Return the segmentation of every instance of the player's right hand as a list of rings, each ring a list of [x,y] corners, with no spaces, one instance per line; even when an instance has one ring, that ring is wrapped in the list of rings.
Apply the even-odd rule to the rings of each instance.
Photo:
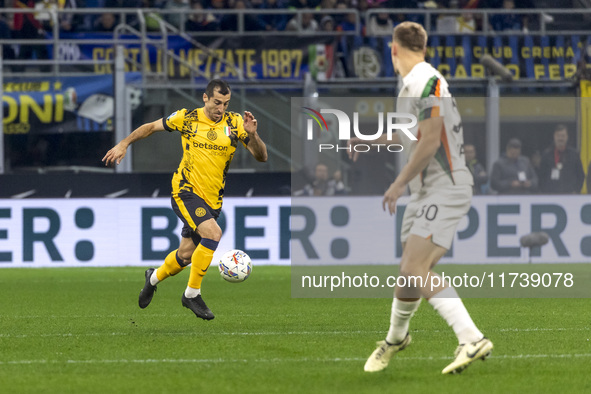
[[[120,164],[121,160],[125,157],[126,153],[126,148],[120,145],[122,144],[117,144],[116,146],[109,150],[103,158],[102,160],[105,164],[105,166],[111,166],[116,163],[118,165]]]
[[[347,150],[349,159],[355,162],[357,161],[359,154],[360,153],[354,150],[354,149],[357,144],[363,143],[363,141],[356,137],[352,137],[354,138],[349,139],[347,143]]]
[[[388,211],[390,215],[394,214],[396,211],[396,203],[399,198],[403,195],[406,189],[406,185],[402,185],[396,182],[391,184],[387,191],[385,192],[384,197],[382,202],[382,206],[384,211]]]

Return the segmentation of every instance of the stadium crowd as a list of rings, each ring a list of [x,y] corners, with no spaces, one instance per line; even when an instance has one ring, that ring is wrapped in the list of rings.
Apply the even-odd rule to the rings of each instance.
[[[481,30],[483,26],[482,18],[475,17],[469,11],[475,9],[527,9],[535,7],[532,0],[440,0],[436,1],[400,0],[124,0],[0,0],[0,7],[5,8],[59,9],[118,8],[147,8],[182,11],[188,13],[184,28],[188,31],[221,31],[236,30],[237,18],[235,14],[218,14],[218,10],[306,10],[327,10],[327,13],[304,14],[301,26],[292,14],[247,14],[244,22],[246,31],[274,31],[293,30],[316,31],[346,31],[355,29],[355,14],[330,14],[329,10],[357,10],[361,16],[361,31],[370,34],[391,34],[392,28],[404,20],[409,20],[424,23],[423,15],[398,13],[395,9],[445,9],[458,10],[458,14],[445,14],[432,21],[432,29],[447,32],[468,33]],[[30,14],[8,13],[0,16],[0,38],[35,38],[52,27],[48,14]],[[59,23],[61,32],[112,31],[120,21],[118,13],[105,13],[101,15],[61,14]],[[498,14],[490,17],[488,23],[493,30],[526,30],[530,22],[528,15]],[[364,13],[371,8],[389,9],[393,11],[378,14],[372,17],[367,26],[364,25]],[[163,13],[164,18],[173,25],[180,28],[181,20],[179,13]],[[148,28],[158,30],[157,21],[147,19]],[[127,16],[126,24],[137,25],[136,16]]]
[[[406,0],[19,0],[0,0],[1,8],[26,9],[74,9],[105,8],[110,9],[149,8],[163,11],[161,17],[172,25],[190,32],[237,31],[238,19],[236,14],[215,12],[225,10],[315,10],[314,14],[305,12],[298,18],[289,13],[258,14],[248,12],[244,17],[244,29],[248,31],[297,31],[316,32],[356,30],[358,22],[362,35],[391,35],[393,27],[406,20],[425,23],[424,14],[400,13],[400,9],[458,10],[457,14],[443,14],[431,19],[431,30],[443,33],[459,33],[468,34],[484,30],[485,22],[470,11],[477,9],[534,9],[533,0],[448,0],[428,1]],[[521,155],[521,141],[513,138],[508,141],[504,153],[495,163],[489,174],[478,158],[478,147],[466,143],[465,150],[467,164],[474,177],[474,194],[579,193],[584,183],[585,173],[578,152],[568,144],[569,131],[563,126],[557,126],[552,144],[544,151],[537,151],[529,158]],[[55,26],[47,13],[0,12],[0,39],[38,39],[47,37]],[[114,12],[99,14],[59,14],[59,30],[64,33],[95,32],[112,32],[121,21],[122,14]],[[329,168],[333,176],[328,176],[328,167],[319,163],[314,175],[307,175],[308,183],[299,191],[299,195],[335,195],[353,193],[343,181],[343,174],[337,168]],[[493,31],[526,31],[538,20],[525,14],[502,13],[491,15],[486,24]],[[2,45],[4,59],[45,59],[50,56],[46,45],[26,45],[20,46]],[[43,152],[47,151],[46,144],[32,144],[32,154],[26,154],[26,162],[40,165],[47,164]],[[390,11],[373,14],[366,26],[365,11],[377,8]],[[158,20],[148,17],[146,23],[149,30],[158,30]],[[128,14],[125,23],[138,27],[137,16]],[[335,10],[355,10],[355,13],[330,13]],[[552,6],[565,6],[562,1],[555,1]],[[42,65],[40,71],[48,71],[50,66]],[[170,11],[181,11],[184,16]],[[591,175],[591,162],[587,172]],[[357,13],[362,17],[357,22]],[[591,180],[587,179],[588,189]]]
[[[567,126],[563,124],[557,124],[552,135],[552,140],[542,152],[534,151],[530,158],[522,154],[522,142],[517,138],[510,138],[506,144],[505,149],[499,158],[495,161],[489,174],[486,168],[479,160],[476,147],[471,143],[464,143],[464,153],[467,166],[473,177],[473,195],[500,194],[580,194],[586,179],[580,152],[573,147]],[[293,196],[329,196],[353,194],[380,194],[380,185],[374,190],[361,190],[357,188],[350,188],[343,182],[342,170],[334,169],[333,177],[329,176],[330,166],[320,162],[316,166],[313,174],[302,174],[309,182],[301,188],[294,191]],[[591,161],[587,169],[587,193],[591,193],[589,189],[591,182]]]

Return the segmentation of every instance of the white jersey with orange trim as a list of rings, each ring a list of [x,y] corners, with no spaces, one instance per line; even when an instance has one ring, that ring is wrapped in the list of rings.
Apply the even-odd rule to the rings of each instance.
[[[450,185],[473,185],[473,178],[466,166],[463,151],[463,132],[461,118],[455,100],[449,91],[447,82],[441,74],[429,64],[424,61],[415,65],[412,69],[403,79],[403,86],[399,93],[397,101],[397,112],[414,114],[418,121],[417,126],[408,129],[419,141],[421,135],[419,124],[422,120],[439,116],[443,117],[443,127],[441,131],[441,144],[437,152],[424,170],[408,183],[412,194],[421,190]],[[403,133],[399,133],[408,160],[414,152],[418,141],[411,140]],[[407,123],[408,119],[401,119],[401,123]]]

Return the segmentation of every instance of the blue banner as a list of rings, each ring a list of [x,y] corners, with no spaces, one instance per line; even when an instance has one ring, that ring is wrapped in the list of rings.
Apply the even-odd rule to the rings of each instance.
[[[243,76],[250,78],[269,80],[301,80],[307,72],[320,73],[321,78],[340,77],[362,77],[367,78],[393,76],[390,52],[391,37],[347,36],[340,37],[312,35],[295,39],[266,35],[262,37],[199,37],[197,41],[207,49],[198,48],[180,36],[168,36],[168,46],[182,61],[166,60],[162,48],[156,44],[160,36],[148,36],[154,43],[147,46],[147,71],[165,73],[172,78],[188,78],[190,74],[189,64],[202,72],[201,79],[207,79],[216,76],[231,80]],[[427,59],[446,76],[458,78],[485,77],[485,69],[478,61],[485,54],[489,54],[507,67],[518,78],[531,78],[543,80],[559,80],[573,77],[581,60],[591,65],[591,35],[556,35],[490,36],[465,34],[461,35],[431,36],[428,44]],[[64,59],[78,59],[107,60],[113,58],[114,49],[111,45],[85,44],[70,44],[60,48],[60,56]],[[143,62],[140,43],[126,46],[126,55],[130,61],[127,66],[129,71],[139,71]],[[62,38],[91,39],[112,39],[111,33],[77,34],[64,34]],[[111,65],[98,63],[93,66],[95,74],[107,74],[112,72]],[[133,36],[121,36],[125,39],[138,39]]]
[[[141,71],[143,63],[147,72],[167,74],[169,78],[189,78],[191,74],[191,67],[198,69],[200,75],[196,78],[204,80],[216,77],[232,80],[241,77],[259,79],[301,80],[307,72],[330,74],[333,66],[333,49],[335,42],[331,37],[312,36],[292,40],[277,36],[220,38],[216,37],[200,37],[196,39],[204,46],[200,48],[179,36],[168,36],[168,47],[179,59],[174,59],[165,55],[162,45],[157,45],[161,37],[148,35],[152,43],[146,46],[147,55],[143,56],[140,43],[125,45],[126,71]],[[111,44],[112,33],[80,33],[78,34],[62,34],[61,39],[101,39],[110,44],[69,44],[59,49],[60,57],[65,60],[97,60],[92,70],[97,74],[107,74],[112,72],[112,66],[108,64],[99,64],[98,61],[111,60],[114,56],[114,48]],[[121,39],[138,39],[134,36],[121,36]]]
[[[5,78],[3,88],[4,134],[53,133],[84,131],[111,131],[113,126],[114,103],[113,92],[113,75],[93,75],[81,77]],[[130,88],[129,92],[132,108],[136,108],[141,102],[141,90]],[[139,78],[138,73],[128,73],[125,78],[130,82]]]
[[[591,67],[591,35],[515,36],[448,35],[446,36],[430,36],[426,55],[427,60],[445,76],[457,78],[486,77],[485,68],[479,62],[483,54],[488,54],[507,67],[516,78],[529,78],[541,80],[562,80],[574,77],[579,63],[584,62],[587,68]],[[339,48],[345,59],[346,76],[370,78],[394,76],[390,53],[391,37],[342,37],[339,42]]]

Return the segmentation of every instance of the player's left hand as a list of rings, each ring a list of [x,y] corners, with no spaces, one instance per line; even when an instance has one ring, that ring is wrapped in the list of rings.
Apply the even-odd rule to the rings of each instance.
[[[386,192],[385,192],[382,204],[384,211],[388,208],[388,211],[390,215],[394,214],[396,211],[396,203],[399,197],[400,197],[405,193],[406,186],[397,184],[398,183],[394,182],[390,186]]]
[[[246,132],[250,135],[256,133],[257,129],[257,121],[250,111],[245,111],[244,114],[244,128]]]

